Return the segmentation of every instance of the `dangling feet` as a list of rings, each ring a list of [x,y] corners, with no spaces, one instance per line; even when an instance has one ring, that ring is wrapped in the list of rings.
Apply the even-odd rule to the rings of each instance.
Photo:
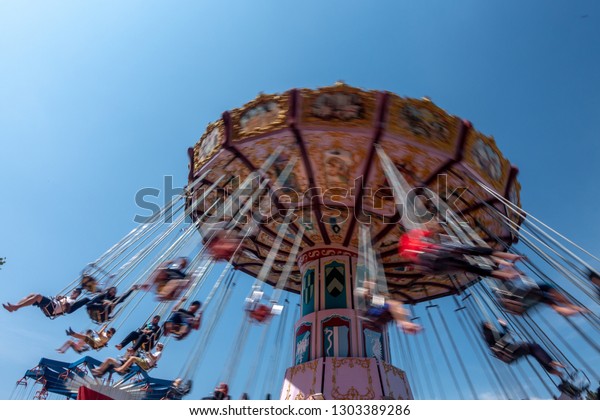
[[[555,311],[564,316],[570,316],[575,315],[581,313],[588,313],[589,311],[588,309],[576,306],[575,305],[565,306],[554,305],[553,308]]]
[[[7,302],[6,304],[2,304],[3,307],[9,312],[13,312],[17,310],[18,308],[18,307]]]
[[[419,333],[422,329],[423,328],[419,325],[408,321],[398,321],[397,323],[400,328],[402,328],[403,332],[409,334],[415,334]]]
[[[582,314],[586,313],[590,313],[591,311],[589,309],[575,305],[571,305],[571,308],[575,310],[579,313],[583,313]]]
[[[571,316],[578,313],[579,312],[573,309],[561,306],[557,306],[553,308],[555,311],[564,316]]]

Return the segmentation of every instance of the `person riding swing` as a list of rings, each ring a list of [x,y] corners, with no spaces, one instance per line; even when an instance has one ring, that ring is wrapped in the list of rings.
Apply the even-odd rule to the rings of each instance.
[[[254,289],[251,294],[250,297],[246,298],[244,308],[248,315],[249,319],[258,323],[265,323],[275,314],[278,310],[283,308],[278,305],[269,305],[261,303],[261,301],[265,293],[257,289]]]
[[[548,373],[558,376],[562,378],[563,373],[557,369],[565,367],[560,363],[552,358],[541,346],[536,343],[526,342],[514,342],[511,338],[506,322],[502,320],[498,320],[501,327],[500,331],[495,328],[490,321],[482,323],[482,332],[485,341],[495,357],[504,362],[510,364],[523,357],[530,356],[534,357],[538,362]]]
[[[184,257],[179,258],[161,263],[153,272],[148,279],[142,286],[142,290],[149,290],[154,288],[157,295],[158,300],[163,301],[173,300],[177,299],[190,283],[188,276],[184,271],[188,264],[188,259]]]
[[[568,316],[588,312],[585,308],[575,305],[554,287],[547,283],[537,283],[530,279],[522,272],[520,280],[516,281],[505,282],[502,288],[495,289],[495,293],[498,298],[499,303],[510,313],[517,315],[522,315],[538,304],[546,304],[563,316]]]
[[[486,277],[490,276],[504,281],[518,278],[519,274],[516,270],[511,269],[513,262],[522,258],[521,256],[495,250],[493,248],[472,246],[460,244],[442,244],[439,240],[439,235],[434,230],[418,229],[412,229],[402,235],[399,241],[399,255],[425,271],[440,274],[444,274],[455,271],[464,271]],[[488,257],[488,266],[483,266],[470,262],[468,258],[481,256]],[[504,265],[504,269],[499,268]]]
[[[233,256],[239,247],[241,240],[237,238],[228,237],[226,231],[218,231],[210,238],[206,246],[208,251],[213,258],[217,260],[229,261]]]
[[[3,307],[10,312],[14,312],[23,307],[30,306],[37,306],[44,314],[48,318],[53,319],[58,316],[73,313],[82,306],[90,299],[87,298],[79,299],[82,292],[82,288],[76,288],[67,296],[59,295],[55,297],[49,297],[38,294],[31,294],[27,296],[14,305],[9,303],[3,304]]]
[[[375,282],[371,280],[364,282],[363,288],[357,288],[355,292],[357,296],[364,299],[367,307],[363,314],[364,318],[371,323],[381,328],[390,322],[395,321],[398,327],[408,334],[415,334],[421,331],[422,327],[410,321],[410,311],[405,308],[403,304],[393,299],[386,297],[381,294],[375,293]]]
[[[111,328],[107,329],[107,325],[104,325],[99,331],[95,332],[92,330],[87,330],[84,334],[75,332],[70,328],[66,331],[67,335],[77,339],[77,341],[69,340],[62,345],[58,350],[58,352],[63,353],[69,348],[73,348],[78,353],[92,349],[99,350],[105,347],[116,332],[115,328]]]
[[[163,325],[163,332],[164,336],[173,335],[176,340],[181,340],[186,337],[194,329],[199,329],[202,318],[202,312],[197,314],[201,307],[201,302],[196,300],[191,303],[188,309],[179,308],[172,312],[169,318]]]
[[[116,306],[124,302],[131,294],[134,290],[138,290],[141,286],[135,285],[121,296],[117,296],[117,287],[110,287],[104,292],[97,295],[93,299],[87,298],[77,302],[78,305],[86,304],[86,309],[89,316],[92,321],[99,324],[103,324],[111,319],[112,312]]]

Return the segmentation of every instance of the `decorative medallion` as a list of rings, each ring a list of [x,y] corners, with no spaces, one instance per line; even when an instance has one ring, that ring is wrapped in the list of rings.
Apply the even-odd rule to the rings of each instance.
[[[306,122],[339,126],[365,126],[371,122],[375,112],[376,102],[374,92],[367,92],[342,84],[338,85],[321,89],[318,91],[313,91],[306,89],[302,89],[302,120]]]
[[[402,110],[400,116],[406,123],[407,128],[416,136],[429,138],[435,141],[439,141],[444,142],[448,141],[449,130],[446,122],[441,118],[427,109],[422,107],[418,107],[408,103]]]
[[[251,137],[268,133],[285,127],[286,116],[289,106],[289,95],[267,95],[261,94],[255,99],[247,104],[241,109],[232,110],[233,132],[233,142],[239,142]]]
[[[195,171],[199,170],[202,165],[216,154],[224,140],[223,128],[222,121],[217,121],[217,122],[210,124],[207,130],[194,149],[194,153]]]
[[[494,180],[499,180],[502,174],[502,170],[499,156],[490,145],[487,144],[480,138],[476,140],[473,149],[473,159],[480,170],[485,172]]]
[[[363,101],[358,95],[339,92],[335,93],[326,93],[319,95],[312,106],[312,115],[324,120],[340,120],[345,121],[362,118],[364,111]]]
[[[249,109],[243,113],[240,119],[240,123],[241,133],[244,134],[244,133],[266,125],[273,121],[279,112],[279,107],[276,101],[267,101]]]
[[[459,119],[448,114],[428,99],[407,99],[392,95],[388,115],[391,133],[404,136],[443,150],[447,152],[451,151],[457,138]]]

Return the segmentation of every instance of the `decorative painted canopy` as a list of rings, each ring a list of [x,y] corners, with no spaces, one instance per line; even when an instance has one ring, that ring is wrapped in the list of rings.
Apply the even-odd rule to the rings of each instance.
[[[517,222],[516,216],[508,211],[480,186],[481,182],[519,206],[520,185],[516,179],[517,171],[500,152],[493,138],[477,132],[469,122],[447,113],[428,99],[404,98],[389,92],[367,91],[339,83],[333,86],[316,89],[294,89],[282,94],[261,95],[240,108],[225,112],[221,119],[209,125],[197,144],[190,151],[190,183],[206,174],[200,186],[195,188],[194,196],[199,197],[202,190],[218,182],[218,187],[194,213],[195,218],[209,219],[204,212],[216,198],[229,196],[251,173],[259,168],[282,145],[281,152],[267,172],[269,181],[268,196],[252,209],[263,216],[257,228],[244,240],[242,252],[238,253],[234,262],[236,268],[253,276],[257,276],[275,240],[280,223],[286,211],[294,209],[294,220],[283,241],[266,281],[275,285],[293,248],[294,240],[304,226],[300,251],[322,245],[357,249],[359,220],[370,224],[372,242],[384,265],[389,291],[402,301],[417,302],[452,293],[476,280],[465,275],[453,281],[447,276],[427,276],[414,270],[397,252],[398,240],[404,229],[375,147],[380,145],[411,186],[429,188],[449,203],[491,247],[502,248],[499,239],[510,244],[514,239],[506,228],[490,215],[488,205],[494,206]],[[295,264],[285,286],[288,291],[300,292],[300,272]],[[281,186],[275,181],[290,161],[296,161],[293,170]]]

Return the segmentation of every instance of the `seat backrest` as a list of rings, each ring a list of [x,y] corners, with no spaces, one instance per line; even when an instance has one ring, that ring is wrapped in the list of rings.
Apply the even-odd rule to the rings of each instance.
[[[500,340],[491,348],[493,355],[500,360],[506,363],[513,363],[516,359],[512,351],[511,351],[509,343],[503,342]]]

